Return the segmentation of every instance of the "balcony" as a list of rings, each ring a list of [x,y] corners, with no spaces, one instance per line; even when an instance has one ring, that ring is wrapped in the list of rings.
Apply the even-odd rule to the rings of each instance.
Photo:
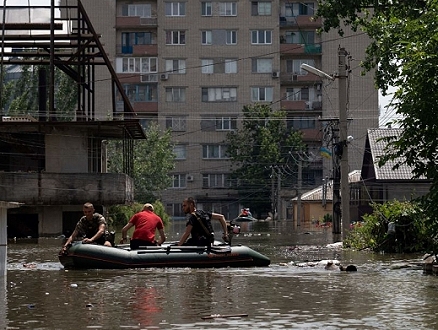
[[[280,75],[280,81],[282,85],[298,85],[309,84],[313,85],[321,82],[322,78],[313,74],[309,73],[305,74],[302,74],[290,72],[281,72]]]
[[[125,174],[107,173],[37,173],[15,172],[0,172],[0,200],[8,202],[15,202],[24,203],[30,205],[81,205],[86,201],[99,201],[101,205],[124,204],[133,202],[134,196],[134,186],[132,178]]]
[[[157,21],[157,17],[149,17],[129,16],[124,16],[120,17],[116,17],[116,28],[121,29],[132,28],[157,27],[158,25]]]
[[[287,43],[285,38],[284,36],[280,36],[280,52],[282,56],[287,55],[307,54],[308,55],[322,55],[322,47],[320,43],[307,44],[291,43]]]
[[[123,55],[123,54],[127,55],[142,56],[142,57],[147,56],[157,56],[158,54],[158,46],[154,39],[153,43],[149,44],[137,45],[122,45],[118,44],[116,47],[116,51],[117,55]]]
[[[300,15],[296,16],[280,16],[279,20],[279,24],[280,28],[287,27],[313,28],[317,28],[321,27],[322,23],[322,22],[321,18],[316,18],[316,20],[313,16],[305,15]]]
[[[318,111],[322,110],[322,102],[318,101],[314,101],[294,100],[282,100],[281,103],[281,107],[287,111]]]

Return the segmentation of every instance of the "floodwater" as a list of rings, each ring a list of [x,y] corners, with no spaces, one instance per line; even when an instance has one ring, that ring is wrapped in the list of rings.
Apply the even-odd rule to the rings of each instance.
[[[394,255],[344,251],[333,245],[329,231],[305,233],[289,232],[287,224],[242,224],[242,232],[232,243],[247,245],[271,258],[271,266],[261,268],[195,269],[188,268],[115,270],[64,270],[56,257],[62,243],[61,239],[42,239],[30,243],[20,242],[8,245],[8,270],[4,285],[0,292],[0,329],[257,329],[438,329],[436,310],[438,303],[438,277],[424,274],[420,266],[421,255]],[[316,260],[337,260],[344,265],[355,264],[358,272],[345,272],[337,270],[327,270]],[[169,240],[177,240],[185,224],[179,223],[168,228]]]

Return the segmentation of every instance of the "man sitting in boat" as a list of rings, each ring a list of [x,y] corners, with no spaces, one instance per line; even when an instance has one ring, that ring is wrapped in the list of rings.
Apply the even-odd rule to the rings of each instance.
[[[122,238],[120,242],[122,245],[127,239],[127,232],[131,227],[136,226],[130,241],[130,246],[131,250],[136,250],[143,246],[152,246],[161,245],[166,239],[164,231],[164,226],[162,220],[158,215],[154,213],[154,208],[152,204],[146,203],[141,211],[133,215],[129,222],[122,228]],[[156,230],[158,230],[160,238],[157,242],[155,239]]]
[[[84,216],[82,216],[76,225],[75,229],[71,235],[67,240],[63,247],[63,252],[65,252],[74,240],[81,235],[84,237],[82,241],[83,244],[96,244],[108,246],[112,246],[111,242],[107,240],[105,235],[106,231],[107,225],[105,218],[100,214],[95,212],[94,205],[88,202],[83,205],[83,210]]]
[[[191,197],[184,199],[182,206],[182,210],[188,217],[186,229],[179,242],[178,245],[201,246],[211,246],[214,240],[214,233],[211,220],[217,220],[220,222],[223,229],[223,237],[224,241],[228,242],[227,224],[224,215],[196,209],[196,205],[195,200]],[[191,235],[190,239],[187,238]]]
[[[252,217],[252,215],[249,208],[243,208],[240,213],[239,216],[240,217]]]

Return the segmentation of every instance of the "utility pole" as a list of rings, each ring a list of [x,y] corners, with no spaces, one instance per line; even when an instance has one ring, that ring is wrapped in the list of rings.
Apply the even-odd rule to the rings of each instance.
[[[277,175],[277,202],[276,200],[277,207],[276,205],[277,220],[281,220],[282,213],[281,210],[282,210],[281,205],[280,190],[281,192],[281,177],[280,168],[278,168]]]
[[[332,203],[332,209],[333,207],[332,216],[332,231],[334,243],[341,240],[341,204],[342,202],[340,188],[341,184],[340,183],[341,178],[340,167],[340,161],[341,145],[339,141],[339,136],[337,135],[333,141],[333,161],[333,172]]]
[[[297,196],[298,194],[297,201],[297,227],[300,227],[301,225],[301,220],[302,214],[301,216],[302,210],[301,211],[302,206],[301,202],[302,182],[302,169],[303,163],[302,165],[302,160],[300,157],[298,164],[298,183]]]
[[[345,48],[339,48],[338,55],[339,66],[338,71],[339,101],[339,112],[340,146],[341,150],[340,161],[340,170],[341,180],[340,184],[341,188],[341,207],[342,229],[342,240],[344,240],[348,233],[350,225],[350,192],[348,174],[349,176],[348,155],[347,130],[348,123],[347,116],[347,68],[346,61],[347,53]]]
[[[338,78],[339,106],[339,140],[334,144],[333,161],[333,239],[337,241],[344,239],[348,233],[350,224],[350,198],[348,174],[348,145],[349,139],[347,136],[347,88],[347,70],[346,59],[348,54],[345,49],[340,47],[338,51],[338,74],[336,78]],[[303,63],[300,67],[304,70],[326,79],[335,80],[334,76],[328,74],[307,64]],[[342,237],[339,237],[342,229]],[[340,225],[342,219],[342,228]]]
[[[272,220],[276,219],[275,218],[275,206],[276,208],[275,201],[275,170],[273,166],[271,166],[271,202]]]

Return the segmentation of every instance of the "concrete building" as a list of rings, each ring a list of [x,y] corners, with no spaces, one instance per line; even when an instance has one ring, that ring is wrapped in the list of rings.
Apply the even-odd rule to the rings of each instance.
[[[302,131],[308,150],[309,160],[301,172],[299,194],[321,184],[324,178],[330,178],[333,166],[330,160],[323,159],[319,152],[321,146],[331,147],[338,133],[337,128],[339,114],[337,81],[326,81],[301,69],[301,64],[306,63],[334,75],[338,69],[338,49],[343,46],[349,53],[348,102],[349,134],[355,138],[353,147],[349,149],[349,171],[360,169],[367,128],[378,127],[378,93],[374,86],[372,74],[361,75],[360,61],[364,59],[368,39],[364,34],[348,32],[341,38],[336,32],[320,35],[316,32],[322,20],[313,18],[318,1],[252,0],[217,1],[213,0],[191,1],[115,0],[82,0],[83,4],[101,39],[135,111],[142,121],[157,120],[164,128],[172,130],[177,161],[173,175],[173,184],[160,197],[168,213],[174,217],[181,216],[181,200],[190,195],[197,199],[199,207],[222,213],[228,218],[234,218],[241,207],[237,192],[230,188],[230,165],[225,156],[226,145],[224,141],[227,133],[240,127],[242,106],[257,102],[267,103],[274,109],[285,109],[288,115],[288,127]],[[289,218],[293,213],[289,212],[291,193],[280,193],[279,218]],[[266,189],[270,189],[271,182],[266,182]]]
[[[52,15],[60,7],[44,6],[4,6],[6,21],[3,26],[2,51],[2,64],[8,67],[15,65],[36,68],[32,81],[38,81],[37,88],[32,89],[28,80],[26,97],[38,99],[36,108],[28,108],[26,102],[22,109],[14,109],[14,115],[6,115],[1,109],[0,132],[0,200],[3,205],[18,205],[7,210],[7,230],[10,237],[26,237],[53,236],[72,231],[76,222],[82,214],[82,205],[88,201],[94,203],[96,210],[102,213],[107,205],[131,203],[134,199],[134,190],[132,178],[132,140],[145,138],[144,132],[125,94],[121,94],[117,101],[120,105],[116,108],[115,93],[96,94],[95,66],[103,67],[109,79],[99,81],[99,85],[108,85],[108,91],[122,91],[121,86],[95,31],[80,3],[70,4],[69,10],[76,13],[75,21],[70,16],[68,21],[59,22],[59,16]],[[55,67],[61,70],[70,78],[71,89],[77,90],[76,108],[72,110],[68,121],[56,107]],[[124,173],[106,173],[106,142],[110,139],[122,139],[125,153]],[[2,208],[2,244],[5,232],[4,211],[7,207]],[[109,103],[102,109],[96,100],[103,98]],[[0,96],[5,96],[3,87]]]

